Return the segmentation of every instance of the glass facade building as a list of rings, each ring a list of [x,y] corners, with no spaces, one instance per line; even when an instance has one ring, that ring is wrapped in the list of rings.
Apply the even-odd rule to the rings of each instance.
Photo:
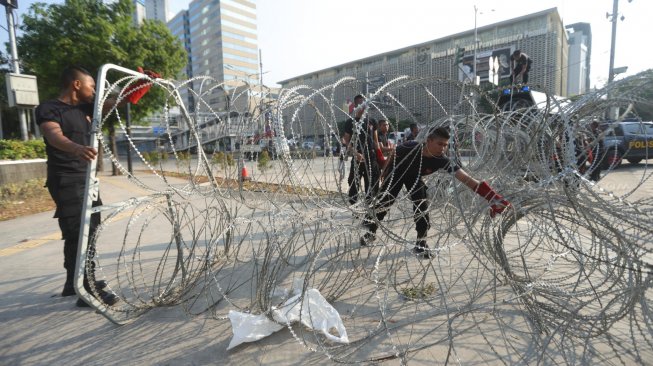
[[[207,75],[213,78],[218,82],[228,82],[233,81],[234,85],[244,82],[258,86],[259,80],[259,53],[258,49],[256,1],[250,0],[194,0],[189,5],[188,9],[179,13],[168,22],[168,26],[172,33],[181,39],[184,44],[189,56],[185,78],[190,79],[197,76]],[[211,95],[204,96],[204,100],[215,110],[224,109],[222,93],[221,89],[215,89]],[[194,105],[191,97],[188,105]]]
[[[566,27],[568,33],[569,45],[568,90],[568,96],[576,95],[588,92],[590,88],[590,65],[592,37],[591,32],[591,28],[589,23],[576,23]]]

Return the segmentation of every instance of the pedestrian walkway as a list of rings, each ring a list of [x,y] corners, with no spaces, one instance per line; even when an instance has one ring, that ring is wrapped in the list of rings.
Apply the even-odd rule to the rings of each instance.
[[[287,331],[277,336],[226,352],[231,337],[231,325],[227,319],[216,320],[206,316],[189,317],[181,308],[157,308],[129,324],[118,326],[89,308],[75,307],[76,296],[61,298],[60,294],[65,278],[63,264],[63,243],[52,211],[0,222],[1,241],[0,246],[0,324],[0,365],[222,365],[226,364],[249,365],[272,364],[295,365],[325,361],[324,355],[313,354],[297,343]],[[150,194],[146,190],[128,181],[125,176],[112,176],[107,171],[99,173],[101,197],[106,205]],[[152,187],[161,187],[161,178],[135,169],[138,180]],[[184,185],[185,179],[167,177],[169,184]]]

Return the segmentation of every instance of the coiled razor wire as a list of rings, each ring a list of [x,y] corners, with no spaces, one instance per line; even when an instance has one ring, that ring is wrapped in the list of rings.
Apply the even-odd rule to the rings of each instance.
[[[453,134],[448,154],[475,178],[486,180],[514,206],[492,220],[486,202],[447,174],[438,172],[424,178],[429,188],[431,228],[427,239],[433,258],[417,259],[410,251],[416,241],[410,198],[403,190],[370,247],[360,248],[361,218],[374,207],[364,202],[348,204],[346,177],[350,160],[341,153],[342,122],[350,116],[340,95],[356,95],[363,82],[350,77],[318,88],[298,86],[273,95],[254,87],[231,88],[209,77],[197,77],[182,83],[144,77],[126,77],[104,87],[124,99],[127,87],[144,78],[168,95],[162,111],[171,161],[148,163],[130,135],[116,108],[101,122],[114,118],[146,170],[132,175],[106,145],[104,151],[128,179],[151,194],[111,206],[93,240],[97,243],[96,270],[122,299],[109,309],[127,322],[156,307],[180,307],[193,316],[205,315],[224,323],[230,310],[267,315],[289,297],[293,288],[302,292],[314,287],[340,312],[351,343],[336,344],[300,325],[286,325],[293,336],[306,350],[341,363],[421,360],[426,351],[430,363],[550,364],[621,364],[653,362],[653,318],[649,305],[653,267],[653,209],[651,171],[646,163],[620,171],[606,170],[600,183],[590,181],[587,167],[616,153],[606,150],[592,162],[588,152],[598,146],[599,140],[614,132],[614,123],[596,135],[589,126],[615,110],[633,112],[633,105],[651,104],[641,92],[653,82],[650,76],[633,76],[571,102],[549,97],[546,103],[533,107],[497,106],[491,95],[464,84],[434,77],[395,77],[364,102],[366,116],[387,119],[395,131],[400,120],[423,124],[418,141],[424,141],[429,128],[447,126]],[[204,145],[213,136],[232,136],[240,141],[242,151],[249,138],[268,124],[275,159],[262,164],[260,154],[251,161],[236,152],[232,166],[221,152],[198,148],[192,159],[185,159],[179,140],[186,138],[183,150]],[[176,135],[169,121],[172,109],[180,109],[186,135]],[[300,144],[314,135],[325,135],[324,148],[302,149]],[[220,94],[229,110],[212,110],[207,99]],[[458,100],[440,100],[444,88],[460,90]],[[152,186],[138,176],[154,174],[160,182]],[[102,250],[121,237],[119,251]],[[185,105],[179,95],[193,95],[194,106]],[[251,180],[242,180],[242,168],[249,169]]]

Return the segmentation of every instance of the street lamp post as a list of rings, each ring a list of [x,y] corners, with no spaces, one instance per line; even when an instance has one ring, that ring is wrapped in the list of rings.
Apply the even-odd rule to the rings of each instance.
[[[611,15],[612,19],[611,18],[612,26],[611,42],[610,59],[609,68],[608,85],[614,80],[615,73],[614,75],[614,59],[615,53],[616,33],[618,14],[618,0],[613,0],[613,11]]]
[[[0,5],[4,5],[7,19],[7,28],[9,36],[9,40],[11,56],[12,71],[16,74],[21,74],[17,48],[13,11],[17,8],[15,1],[0,1]],[[18,107],[17,109],[22,140],[26,142],[29,138],[26,116],[24,108]]]
[[[475,11],[474,20],[474,45],[473,64],[473,68],[474,84],[478,85],[480,82],[476,80],[478,76],[477,71],[477,51],[479,47],[480,42],[478,38],[477,17],[479,13],[479,9],[475,4],[474,7],[474,13]],[[494,9],[489,10],[494,12]],[[484,12],[480,12],[481,15]]]
[[[477,28],[477,20],[478,8],[475,4],[474,6],[474,10],[475,14],[474,19],[474,47],[473,64],[473,68],[474,84],[476,84],[477,80],[477,53],[478,43]]]
[[[616,40],[617,20],[624,20],[624,16],[619,17],[618,8],[618,0],[613,0],[613,9],[612,13],[606,13],[606,18],[611,18],[612,26],[611,40],[610,59],[608,81],[608,85],[613,81],[616,74],[618,74],[614,67],[615,48]],[[632,0],[628,0],[628,2],[632,2]]]

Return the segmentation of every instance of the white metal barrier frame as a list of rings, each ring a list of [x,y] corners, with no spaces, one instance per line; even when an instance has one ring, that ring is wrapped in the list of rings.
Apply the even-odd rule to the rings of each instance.
[[[99,181],[96,177],[97,159],[91,161],[87,168],[85,190],[86,194],[83,201],[82,214],[74,282],[79,297],[100,313],[116,324],[124,324],[134,320],[138,316],[134,312],[144,312],[144,310],[128,310],[113,308],[105,304],[90,293],[82,286],[89,256],[90,226],[91,214],[106,211],[122,211],[128,207],[132,207],[151,200],[157,200],[165,197],[170,214],[174,217],[173,206],[170,201],[173,193],[192,194],[192,192],[174,188],[169,186],[165,191],[153,191],[129,173],[125,172],[142,188],[152,191],[152,195],[136,198],[132,198],[127,201],[92,207],[92,203],[99,197]],[[181,87],[186,87],[191,80],[177,86],[173,81],[160,78],[154,79],[143,73],[113,64],[105,64],[100,68],[96,82],[96,92],[91,130],[91,134],[97,137],[91,139],[90,146],[99,150],[99,141],[102,137],[102,127],[103,119],[112,114],[123,99],[140,87],[134,85],[140,81],[150,81],[152,85],[164,88],[179,108],[183,119],[188,125],[189,139],[194,141],[196,146],[200,146],[202,141],[201,132],[192,126],[194,120],[187,108],[179,91]],[[123,87],[115,104],[109,112],[103,114],[103,106],[109,99],[109,93],[117,84]],[[211,165],[208,158],[202,149],[198,149],[198,161],[197,170],[203,169],[211,175]],[[112,84],[107,81],[107,74],[111,71],[115,71],[127,75]],[[128,143],[150,169],[152,173],[158,176],[157,172],[143,157],[129,138]],[[206,89],[210,91],[216,88],[222,88],[222,84],[206,87],[203,80],[201,90]],[[181,238],[175,233],[176,249],[181,250]],[[239,95],[226,95],[230,100],[239,98]],[[204,105],[211,113],[217,115],[208,105]],[[124,93],[130,86],[135,86],[134,90]],[[211,181],[212,188],[217,188],[216,183]],[[173,148],[173,153],[177,159],[177,150]],[[191,91],[201,97],[201,92]],[[166,122],[166,129],[170,130],[170,126]],[[91,287],[95,286],[90,282]]]
[[[135,317],[121,317],[109,307],[86,290],[83,283],[89,254],[90,224],[92,214],[124,207],[122,203],[92,207],[92,203],[99,198],[99,181],[96,177],[97,169],[97,159],[93,159],[87,167],[85,190],[86,194],[83,202],[81,224],[78,242],[78,248],[74,284],[78,295],[90,306],[116,324],[123,324],[135,319]],[[112,64],[104,64],[99,71],[96,86],[96,93],[91,131],[92,136],[97,138],[91,138],[90,146],[97,150],[99,149],[99,140],[102,135],[101,129],[103,114],[103,107],[109,96],[106,89],[108,72],[113,70],[127,75],[128,80],[126,87],[143,80],[155,81],[145,74],[127,68]],[[186,121],[191,121],[189,114],[181,100],[178,90],[172,82],[164,79],[156,79],[156,83],[169,88],[172,92],[172,96],[177,102]],[[151,198],[152,197],[131,198],[130,203],[135,204]],[[121,95],[122,98],[117,100],[113,108],[117,107],[121,99],[128,95]],[[167,199],[170,200],[170,195],[166,194]],[[203,161],[207,163],[205,155]]]

